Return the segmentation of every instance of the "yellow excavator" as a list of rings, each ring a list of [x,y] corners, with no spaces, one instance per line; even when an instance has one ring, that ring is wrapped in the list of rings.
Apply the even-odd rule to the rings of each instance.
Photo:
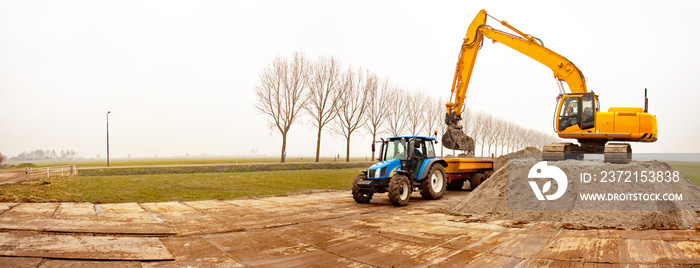
[[[612,142],[653,142],[657,140],[657,125],[656,118],[648,112],[648,101],[645,88],[645,108],[625,107],[612,107],[606,112],[601,112],[597,94],[588,91],[583,73],[571,61],[545,47],[541,40],[517,29],[504,20],[499,23],[517,34],[517,35],[498,30],[486,24],[487,16],[499,22],[485,11],[481,10],[468,28],[460,53],[452,85],[450,102],[446,104],[447,110],[445,121],[448,126],[447,131],[441,140],[446,148],[465,151],[473,153],[474,141],[461,130],[461,113],[477,54],[486,36],[495,42],[499,42],[527,56],[548,67],[552,70],[560,92],[557,98],[558,103],[554,116],[554,129],[560,138],[577,139],[579,144],[568,142],[558,142],[543,146],[543,161],[553,161],[571,159],[583,159],[583,153],[603,153],[606,162],[619,163],[630,163],[632,150],[628,143],[607,143]],[[570,92],[567,92],[562,82],[566,83]]]

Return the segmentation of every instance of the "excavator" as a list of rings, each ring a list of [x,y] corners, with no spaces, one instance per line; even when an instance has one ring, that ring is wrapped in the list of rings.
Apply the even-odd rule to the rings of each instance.
[[[598,95],[586,88],[586,80],[580,69],[569,60],[544,46],[542,40],[517,29],[504,20],[499,23],[517,34],[513,34],[495,29],[486,23],[487,17],[499,21],[482,9],[469,26],[460,51],[451,90],[450,102],[446,104],[447,112],[444,120],[448,127],[442,139],[443,144],[446,148],[470,152],[474,152],[474,140],[463,132],[461,122],[461,114],[468,86],[478,52],[481,47],[485,37],[505,45],[527,56],[548,67],[552,70],[559,89],[553,125],[555,131],[560,138],[577,140],[578,144],[570,142],[557,142],[543,146],[543,161],[555,161],[569,159],[583,159],[583,154],[604,154],[605,162],[618,163],[630,163],[632,150],[628,142],[653,142],[657,140],[657,124],[655,116],[648,113],[648,101],[645,88],[645,101],[644,108],[628,107],[610,107],[607,112],[601,112]],[[569,93],[562,82],[567,84]]]

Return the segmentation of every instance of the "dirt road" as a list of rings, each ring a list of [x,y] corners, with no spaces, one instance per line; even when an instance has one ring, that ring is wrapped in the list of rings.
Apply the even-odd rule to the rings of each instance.
[[[0,185],[14,183],[22,181],[26,179],[26,175],[24,170],[4,170],[0,171]]]
[[[529,223],[500,220],[482,221],[471,217],[449,215],[441,211],[463,199],[469,192],[449,192],[443,200],[425,202],[415,192],[409,205],[402,208],[391,207],[385,195],[379,195],[369,204],[356,204],[347,190],[273,197],[188,202],[102,204],[80,203],[42,203],[0,204],[0,267],[24,266],[35,267],[113,265],[117,267],[180,267],[185,266],[216,267],[414,267],[418,266],[473,267],[516,266],[529,267],[554,266],[559,267],[627,264],[700,265],[700,230],[660,230],[638,231],[610,230],[565,230],[543,223]]]

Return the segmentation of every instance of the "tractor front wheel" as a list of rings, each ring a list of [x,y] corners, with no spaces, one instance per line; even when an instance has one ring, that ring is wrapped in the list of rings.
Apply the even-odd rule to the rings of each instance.
[[[412,190],[411,182],[407,176],[399,174],[392,177],[389,183],[388,191],[388,195],[390,200],[393,205],[398,207],[407,205],[409,201]]]
[[[374,193],[363,193],[359,191],[358,181],[367,180],[367,176],[363,174],[359,174],[355,179],[352,185],[352,193],[354,200],[358,203],[369,203],[372,198],[373,194]]]

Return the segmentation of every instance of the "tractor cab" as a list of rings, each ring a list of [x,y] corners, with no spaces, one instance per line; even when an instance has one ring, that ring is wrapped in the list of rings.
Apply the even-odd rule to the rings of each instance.
[[[380,162],[375,164],[369,169],[368,173],[374,173],[375,177],[378,171],[381,177],[391,177],[393,171],[401,170],[410,173],[412,179],[416,179],[426,159],[435,159],[435,152],[434,148],[435,138],[430,137],[412,136],[404,136],[402,137],[392,137],[387,140],[383,140],[380,149],[379,157]],[[382,174],[380,169],[388,168],[391,167],[388,173]]]

